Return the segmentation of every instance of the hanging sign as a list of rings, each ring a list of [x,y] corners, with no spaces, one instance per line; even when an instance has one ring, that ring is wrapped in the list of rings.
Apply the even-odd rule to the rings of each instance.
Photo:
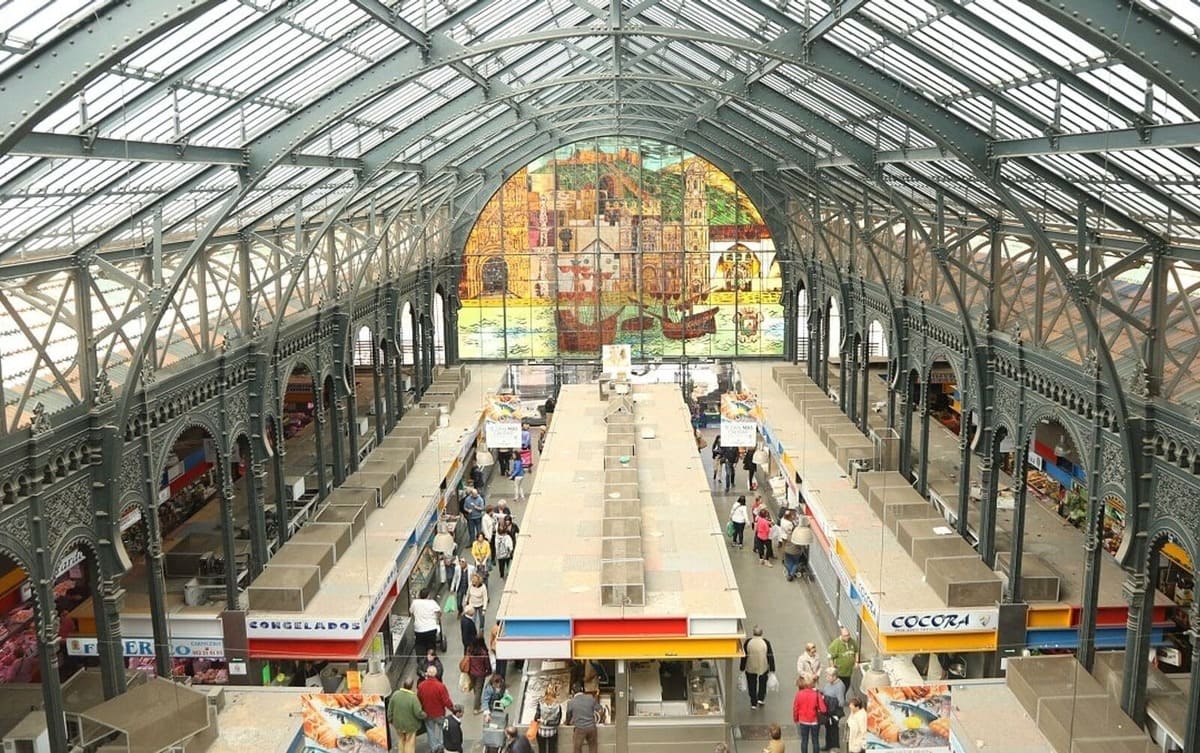
[[[488,447],[494,449],[520,449],[522,445],[521,440],[521,425],[522,413],[520,399],[515,395],[505,395],[489,394],[484,396],[484,418],[485,440]]]
[[[879,616],[878,629],[881,634],[947,633],[958,632],[989,632],[997,630],[998,618],[998,608],[968,609],[948,609],[927,612],[900,612],[896,613],[884,612]]]
[[[720,414],[721,418],[720,437],[722,447],[756,447],[761,413],[757,398],[754,394],[747,392],[729,393],[722,394]]]
[[[194,638],[173,638],[169,641],[172,655],[177,658],[224,658],[224,642],[219,639]],[[149,638],[122,638],[121,643],[124,657],[154,657],[155,653],[153,640]],[[98,643],[97,638],[79,637],[68,637],[66,641],[66,652],[72,656],[99,656]]]

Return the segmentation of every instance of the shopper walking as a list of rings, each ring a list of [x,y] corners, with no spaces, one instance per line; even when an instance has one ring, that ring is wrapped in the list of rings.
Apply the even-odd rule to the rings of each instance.
[[[847,702],[849,712],[847,716],[847,744],[849,753],[865,753],[867,738],[868,716],[861,699],[853,695]]]
[[[712,443],[711,456],[713,468],[713,480],[717,482],[722,469],[724,455],[722,449],[720,437],[720,432],[714,438]]]
[[[751,709],[762,707],[765,703],[766,688],[769,674],[775,671],[775,660],[770,642],[763,637],[762,627],[754,626],[751,637],[744,642],[744,651],[739,668],[745,673]]]
[[[443,740],[443,747],[444,753],[465,753],[462,726],[462,721],[464,713],[464,707],[460,704],[455,704],[450,715],[447,715],[444,721]]]
[[[743,468],[747,474],[747,480],[748,490],[753,491],[757,488],[756,479],[757,465],[754,461],[754,448],[747,448],[744,452],[742,463]]]
[[[754,533],[755,537],[754,550],[759,557],[759,563],[773,568],[770,558],[770,537],[772,524],[769,512],[764,509],[759,511],[754,523]]]
[[[475,608],[467,604],[463,609],[462,615],[460,618],[460,634],[464,654],[478,636],[478,628],[475,618]]]
[[[492,555],[492,547],[482,531],[477,536],[471,547],[471,553],[476,574],[480,577],[486,578],[488,574],[489,560]]]
[[[797,670],[798,676],[808,682],[810,685],[816,683],[821,678],[822,663],[820,658],[817,653],[817,649],[816,644],[810,642],[806,644],[804,653],[799,656],[797,662]]]
[[[415,745],[418,732],[423,726],[425,715],[423,708],[413,689],[414,680],[410,677],[403,680],[401,688],[391,695],[388,704],[388,718],[398,734],[398,753],[415,753]]]
[[[500,577],[505,579],[513,557],[515,544],[515,538],[512,532],[512,527],[508,520],[505,520],[497,532],[495,550]]]
[[[423,655],[428,651],[436,648],[442,613],[442,607],[438,602],[430,597],[430,589],[426,587],[419,592],[418,598],[412,601],[410,605],[410,613],[413,619],[414,639],[414,653],[419,656]]]
[[[514,726],[510,725],[505,728],[505,742],[501,749],[501,753],[533,753],[532,743],[523,735],[519,734],[518,729]]]
[[[739,448],[735,447],[726,447],[722,449],[722,456],[725,473],[724,490],[728,494],[735,482],[736,478],[736,468],[739,458]]]
[[[566,723],[573,726],[572,753],[582,753],[585,744],[590,753],[598,753],[597,730],[595,716],[598,704],[597,699],[593,695],[585,693],[582,685],[576,685],[574,694],[567,704],[566,709]]]
[[[837,670],[837,674],[844,684],[846,692],[850,692],[853,671],[858,662],[859,656],[859,648],[857,643],[846,626],[841,626],[839,636],[830,643],[828,650],[828,654],[833,667]]]
[[[563,719],[563,706],[558,702],[553,690],[547,689],[542,698],[538,701],[535,711],[535,718],[538,722],[537,739],[538,753],[557,753],[558,731]]]
[[[840,750],[839,731],[840,723],[846,700],[846,687],[837,675],[835,667],[830,667],[825,670],[825,679],[820,688],[827,710],[827,715],[825,719],[825,744],[822,750]]]
[[[454,706],[448,690],[438,676],[436,667],[428,666],[424,679],[418,685],[416,693],[425,715],[424,722],[430,751],[436,751],[444,746],[443,740],[444,718],[447,712],[452,712]]]
[[[472,576],[470,585],[467,594],[467,606],[474,608],[474,615],[477,632],[482,633],[485,622],[485,614],[488,607],[489,599],[488,589],[482,578],[477,574]]]
[[[489,504],[485,509],[484,515],[481,522],[481,532],[488,543],[490,547],[490,561],[493,566],[495,563],[495,547],[494,540],[497,523],[499,519],[496,513],[496,508]]]
[[[497,658],[496,652],[498,636],[502,628],[500,621],[495,621],[488,632],[487,644],[489,649],[489,655],[494,668],[494,672],[506,678],[507,660]]]
[[[493,673],[488,679],[482,690],[480,707],[484,714],[485,723],[490,721],[491,713],[507,692],[506,679],[500,674]]]
[[[797,691],[793,701],[793,719],[800,737],[800,753],[819,753],[819,723],[820,715],[826,712],[824,698],[821,693],[814,688],[811,682],[802,676],[797,681]]]
[[[419,677],[426,677],[428,667],[433,667],[438,678],[444,681],[444,667],[442,661],[437,655],[435,650],[430,648],[424,656],[418,658],[417,663],[417,672]]]
[[[467,494],[463,504],[467,519],[469,536],[472,541],[477,537],[480,531],[486,503],[483,497],[477,488],[471,487],[466,490]]]
[[[805,578],[807,571],[807,556],[808,548],[812,540],[812,532],[808,525],[808,519],[794,510],[790,510],[781,525],[784,542],[782,546],[786,576],[788,581],[794,580],[799,575]]]
[[[487,647],[483,640],[477,637],[472,643],[466,652],[467,662],[467,673],[471,681],[471,689],[473,693],[473,705],[475,714],[483,714],[482,695],[487,679],[492,673],[492,668]]]
[[[733,525],[733,535],[731,540],[731,544],[739,549],[744,548],[744,534],[747,521],[747,514],[746,499],[745,495],[740,495],[732,506],[730,513],[730,520]]]
[[[522,486],[525,473],[525,464],[519,454],[513,461],[509,477],[513,481],[514,487],[514,498],[519,501],[525,499],[525,497]]]

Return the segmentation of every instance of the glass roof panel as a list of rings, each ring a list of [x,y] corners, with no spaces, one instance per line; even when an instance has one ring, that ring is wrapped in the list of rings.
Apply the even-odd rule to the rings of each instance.
[[[1044,16],[1017,0],[979,0],[971,5],[976,14],[1001,28],[1024,44],[1060,65],[1071,66],[1090,60],[1104,59],[1105,55],[1099,50]]]

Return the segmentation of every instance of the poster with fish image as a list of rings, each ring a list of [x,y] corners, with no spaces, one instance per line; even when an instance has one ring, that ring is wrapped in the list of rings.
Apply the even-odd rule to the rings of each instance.
[[[486,445],[491,449],[520,449],[522,445],[521,436],[522,414],[520,398],[515,395],[487,394],[484,398],[484,424]]]
[[[761,413],[755,394],[746,392],[729,392],[722,395],[720,413],[720,440],[722,447],[756,447]]]
[[[300,694],[303,722],[304,750],[308,753],[342,753],[348,751],[359,753],[388,753],[386,710],[382,696],[377,694],[340,693],[336,694]]]
[[[867,691],[868,732],[866,748],[878,750],[903,750],[912,753],[948,753],[951,749],[950,733],[951,695],[950,686],[945,684],[901,686],[874,688]]]

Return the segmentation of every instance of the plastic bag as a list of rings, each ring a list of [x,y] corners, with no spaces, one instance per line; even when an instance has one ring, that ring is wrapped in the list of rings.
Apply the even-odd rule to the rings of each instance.
[[[775,672],[770,672],[767,679],[766,688],[768,692],[775,692],[779,690],[779,682]]]
[[[735,531],[735,524],[731,519],[727,524],[725,528],[725,535],[730,538],[734,537]]]
[[[458,685],[461,691],[465,693],[472,691],[472,680],[468,673],[463,672],[460,673]]]
[[[748,691],[748,684],[746,674],[743,672],[739,672],[737,680],[737,687],[739,691],[744,692]]]
[[[509,692],[505,692],[498,702],[501,709],[507,709],[515,701]]]
[[[450,593],[446,598],[443,607],[443,611],[446,613],[454,613],[458,611],[457,595],[454,593]]]

